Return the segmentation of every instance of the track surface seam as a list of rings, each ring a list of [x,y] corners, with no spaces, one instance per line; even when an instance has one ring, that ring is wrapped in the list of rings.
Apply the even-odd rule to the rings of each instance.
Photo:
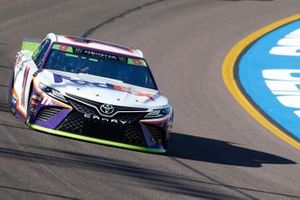
[[[99,24],[94,26],[89,29],[83,34],[82,33],[82,37],[89,37],[94,32],[104,26],[108,24],[112,23],[118,19],[125,17],[125,16],[130,14],[147,7],[150,6],[160,3],[166,0],[154,0],[156,1],[149,2],[144,4],[127,10],[117,15],[110,18]]]

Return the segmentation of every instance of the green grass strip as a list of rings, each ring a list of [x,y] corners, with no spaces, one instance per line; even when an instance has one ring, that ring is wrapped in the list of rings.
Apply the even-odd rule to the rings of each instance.
[[[33,52],[38,48],[39,44],[39,43],[27,41],[23,41],[22,44],[21,50],[27,50]]]

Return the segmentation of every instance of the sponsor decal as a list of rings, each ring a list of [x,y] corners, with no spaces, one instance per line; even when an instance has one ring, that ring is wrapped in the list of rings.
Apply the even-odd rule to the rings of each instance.
[[[237,73],[240,85],[247,94],[252,102],[275,124],[298,141],[300,140],[300,21],[298,20],[279,28],[263,36],[253,44],[250,47],[240,58],[238,65],[238,69]]]
[[[54,44],[52,47],[53,50],[56,50],[61,51],[66,53],[65,55],[69,57],[74,57],[79,58],[87,58],[92,61],[97,62],[101,61],[102,60],[109,60],[117,62],[124,63],[129,65],[133,65],[147,67],[145,60],[137,58],[132,58],[115,54],[111,54],[100,51],[89,49],[78,47],[62,44]]]
[[[68,48],[68,46],[62,45],[60,45],[59,50],[64,51],[66,51]]]
[[[91,121],[100,121],[110,123],[120,124],[123,125],[130,124],[131,122],[132,121],[122,120],[121,120],[110,118],[101,117],[97,115],[86,113],[84,114],[84,118],[85,118]]]
[[[147,65],[145,61],[141,59],[136,59],[128,58],[128,59],[127,63],[133,65],[142,66],[147,67]]]
[[[103,114],[108,115],[112,114],[114,111],[114,107],[112,105],[106,104],[104,104],[100,106],[100,110]]]
[[[51,103],[51,99],[48,97],[43,97],[41,103],[43,105],[49,105]]]
[[[55,78],[55,76],[59,76],[59,78],[67,80],[77,85],[86,86],[92,86],[96,87],[109,89],[116,90],[129,93],[134,95],[142,97],[146,97],[151,100],[153,100],[159,96],[161,94],[158,92],[154,94],[147,93],[135,91],[131,89],[128,87],[112,84],[104,82],[91,82],[79,79],[73,79],[69,77],[65,76],[58,75],[54,75],[54,80]],[[54,81],[56,82],[55,79]]]
[[[73,53],[73,48],[69,46],[61,44],[54,44],[52,47],[52,49],[56,50],[65,51],[63,52]]]
[[[21,102],[21,104],[24,108],[25,104],[25,96],[26,96],[25,94],[26,90],[26,86],[29,73],[30,69],[29,67],[26,67],[24,71],[22,86]]]

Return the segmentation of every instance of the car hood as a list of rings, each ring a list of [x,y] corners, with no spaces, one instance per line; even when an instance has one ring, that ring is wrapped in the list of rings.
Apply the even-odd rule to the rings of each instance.
[[[38,81],[59,91],[61,94],[66,95],[70,94],[75,95],[79,97],[103,103],[114,105],[131,107],[150,108],[152,109],[165,107],[169,105],[167,98],[163,96],[156,90],[136,86],[129,84],[124,83],[120,81],[92,75],[86,74],[79,74],[60,71],[54,70],[43,69],[37,76]]]

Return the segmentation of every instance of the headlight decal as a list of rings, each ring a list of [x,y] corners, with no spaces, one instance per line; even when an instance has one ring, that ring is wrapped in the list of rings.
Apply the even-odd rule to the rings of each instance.
[[[149,113],[145,116],[145,119],[150,119],[161,118],[166,116],[170,114],[171,110],[171,108],[169,107],[162,109],[155,109]]]
[[[60,101],[67,103],[67,101],[63,95],[57,90],[50,87],[40,82],[38,85],[39,88],[49,96]]]

